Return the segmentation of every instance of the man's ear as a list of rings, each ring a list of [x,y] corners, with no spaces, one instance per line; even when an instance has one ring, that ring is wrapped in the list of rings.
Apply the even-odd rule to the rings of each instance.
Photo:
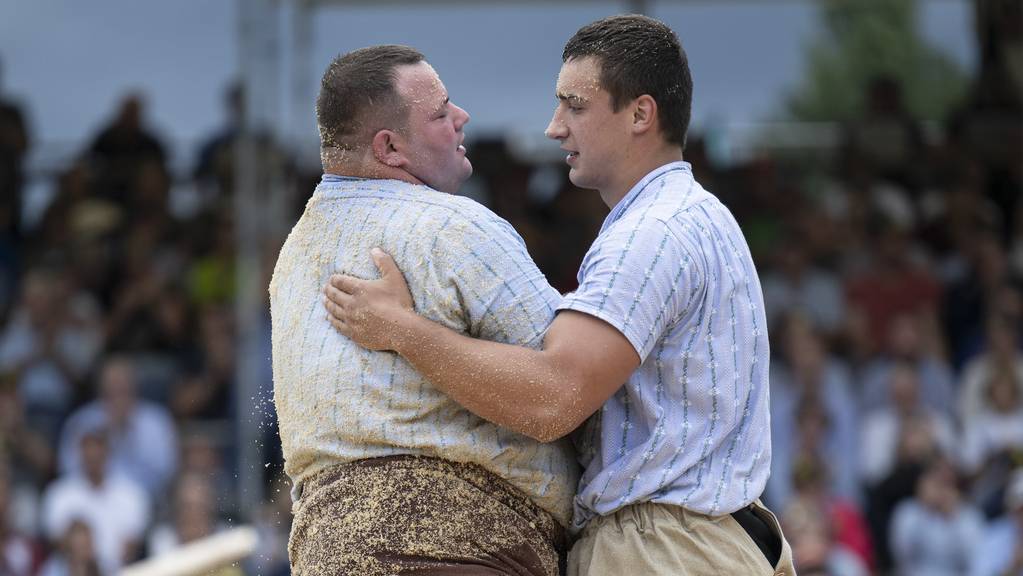
[[[643,133],[656,128],[658,119],[658,111],[656,101],[650,95],[644,94],[635,99],[631,105],[633,114],[632,125],[633,132],[637,134]]]
[[[402,144],[401,137],[393,131],[385,129],[381,129],[375,134],[372,140],[372,148],[375,158],[381,163],[388,166],[397,168],[402,166],[408,161],[401,152]]]

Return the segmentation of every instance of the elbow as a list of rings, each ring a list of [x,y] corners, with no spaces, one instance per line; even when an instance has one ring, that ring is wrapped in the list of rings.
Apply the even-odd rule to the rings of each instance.
[[[527,433],[526,435],[539,443],[545,444],[555,442],[564,437],[570,431],[564,431],[547,428],[538,428]]]
[[[504,426],[533,440],[540,443],[548,443],[556,441],[567,434],[569,430],[563,430],[563,426],[559,425],[559,421],[556,410],[544,405],[540,405],[522,414],[512,422],[504,422]]]
[[[578,405],[578,399],[568,394],[562,393],[555,399],[544,403],[535,411],[526,435],[541,443],[549,443],[559,440],[573,431],[584,421],[587,415],[581,414]]]
[[[545,423],[535,425],[526,435],[540,443],[549,443],[554,442],[562,438],[570,432],[570,429],[563,429],[555,424],[554,425]]]
[[[520,405],[520,426],[517,431],[541,443],[549,443],[559,440],[577,428],[593,411],[585,408],[586,403],[583,396],[587,379],[587,374],[561,364],[547,365],[550,369],[541,377],[531,381],[532,387]]]

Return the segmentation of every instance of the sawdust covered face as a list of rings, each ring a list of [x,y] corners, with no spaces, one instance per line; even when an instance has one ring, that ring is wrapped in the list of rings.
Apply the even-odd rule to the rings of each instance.
[[[611,95],[600,84],[601,65],[598,59],[593,57],[571,59],[564,63],[559,74],[556,89],[557,106],[545,134],[561,143],[561,148],[567,152],[566,161],[570,167],[569,178],[575,186],[603,191],[612,187],[620,172],[619,166],[627,159],[624,153],[631,118],[628,107],[623,107],[617,112],[613,112]]]
[[[405,155],[408,162],[406,170],[427,185],[437,190],[454,193],[472,173],[472,166],[466,155],[463,127],[469,120],[469,114],[451,101],[444,85],[433,68],[426,61],[413,65],[401,67],[398,72],[396,87],[409,106],[408,122],[405,133],[408,148]]]

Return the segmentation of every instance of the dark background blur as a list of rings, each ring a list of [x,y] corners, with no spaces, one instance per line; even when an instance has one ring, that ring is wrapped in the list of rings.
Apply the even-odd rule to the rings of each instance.
[[[607,212],[596,193],[572,187],[557,146],[542,141],[563,43],[579,25],[611,13],[640,8],[677,29],[694,68],[694,124],[685,153],[699,181],[735,212],[758,264],[772,333],[772,477],[763,499],[781,516],[801,574],[1023,574],[1023,64],[1023,4],[1017,0],[940,1],[576,2],[468,7],[455,3],[320,8],[265,0],[188,9],[99,3],[93,12],[52,0],[0,8],[0,469],[0,575],[104,573],[237,524],[255,524],[263,539],[256,556],[222,573],[285,574],[290,501],[273,414],[266,285],[279,248],[319,178],[311,105],[320,71],[333,54],[376,42],[415,44],[435,64],[455,100],[475,116],[467,129],[475,174],[462,190],[513,223],[553,286],[572,291],[578,266]],[[157,29],[180,44],[183,60],[161,57],[143,30]],[[125,24],[96,15],[122,9]],[[232,45],[234,59],[215,50]]]

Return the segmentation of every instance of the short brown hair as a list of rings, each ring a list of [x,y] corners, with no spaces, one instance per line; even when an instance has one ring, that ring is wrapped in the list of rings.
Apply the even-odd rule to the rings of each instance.
[[[691,114],[692,80],[686,55],[677,36],[668,26],[655,19],[640,15],[619,15],[602,19],[582,27],[567,43],[563,52],[563,61],[592,56],[598,58],[601,69],[600,86],[610,94],[612,101],[612,110],[616,112],[628,102],[647,93],[657,102],[659,123],[666,140],[684,147]]]
[[[337,57],[331,62],[323,76],[316,106],[316,112],[322,147],[349,149],[356,147],[353,137],[357,137],[371,109],[391,109],[403,125],[409,109],[395,89],[396,70],[398,66],[416,64],[426,59],[420,52],[408,46],[396,45],[379,45],[356,50]]]

